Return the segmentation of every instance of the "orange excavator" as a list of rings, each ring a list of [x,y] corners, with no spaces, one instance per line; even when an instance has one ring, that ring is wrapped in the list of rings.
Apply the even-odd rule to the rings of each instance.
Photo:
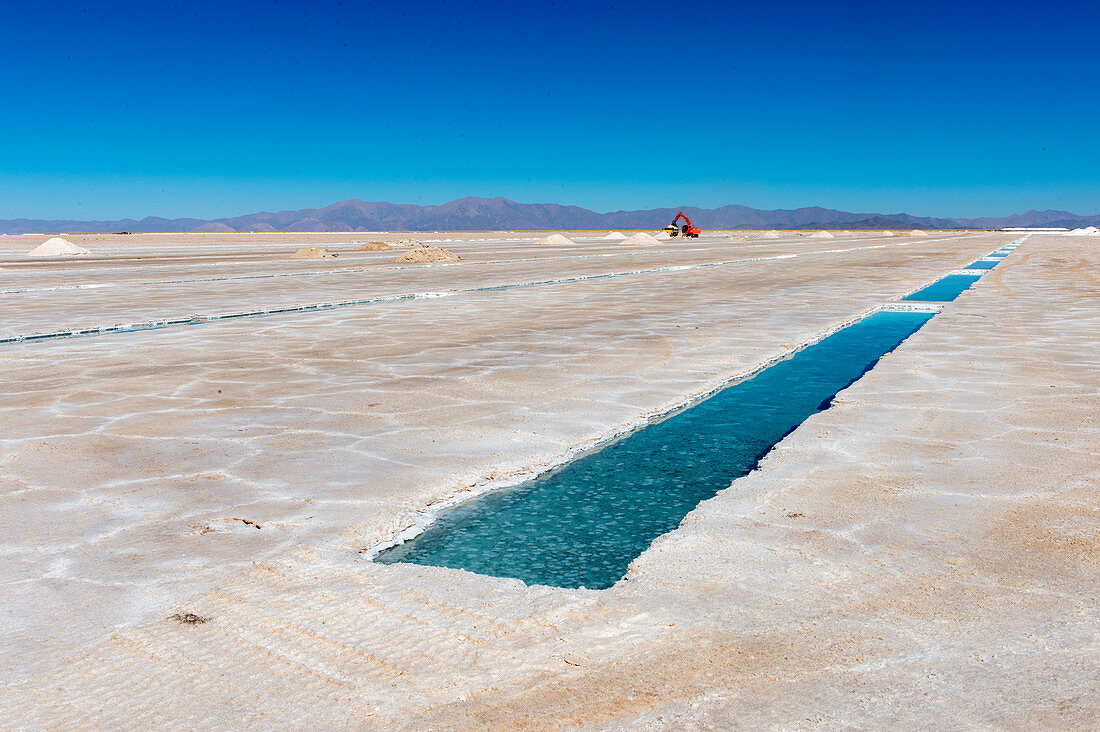
[[[679,236],[697,238],[701,232],[701,230],[692,226],[690,219],[680,210],[672,223],[662,230],[666,232],[672,237]],[[681,228],[677,224],[682,217],[684,224]]]

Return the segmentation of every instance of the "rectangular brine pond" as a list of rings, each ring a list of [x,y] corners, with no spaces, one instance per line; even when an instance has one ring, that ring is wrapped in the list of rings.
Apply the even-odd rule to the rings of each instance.
[[[980,278],[980,275],[968,275],[955,274],[948,275],[934,283],[902,299],[909,301],[944,302],[953,301],[964,291]]]
[[[623,577],[630,563],[659,536],[676,528],[687,513],[755,468],[762,457],[809,416],[828,407],[835,395],[860,377],[932,317],[928,312],[881,312],[859,321],[767,368],[750,379],[732,385],[698,403],[519,486],[490,493],[444,511],[423,533],[378,555],[376,561],[387,564],[403,562],[463,569],[487,575],[516,578],[531,584],[598,589],[610,587]]]
[[[996,261],[988,261],[980,260],[966,266],[967,269],[991,269],[996,266],[1000,262]]]

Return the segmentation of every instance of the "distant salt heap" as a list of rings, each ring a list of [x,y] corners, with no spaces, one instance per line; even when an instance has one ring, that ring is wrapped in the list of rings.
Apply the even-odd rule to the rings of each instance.
[[[363,242],[358,248],[357,246],[356,251],[388,251],[394,248],[387,243],[380,241]]]
[[[614,231],[609,233],[602,238],[606,240],[624,240],[628,238],[625,234],[617,231]]]
[[[58,237],[53,237],[28,252],[28,256],[43,257],[78,255],[86,255],[91,254],[89,250],[73,244],[65,239]]]
[[[769,230],[763,232],[759,234],[758,238],[763,239],[777,239],[781,237],[778,231],[773,230]]]
[[[887,230],[885,230],[880,233],[880,236],[887,237],[892,237],[894,236],[894,232]]]
[[[926,231],[914,229],[907,234],[910,236],[924,236],[926,235]]]
[[[556,233],[547,236],[541,239],[536,243],[539,245],[562,246],[570,246],[575,245],[573,241],[561,234]]]
[[[666,231],[662,231],[651,237],[656,241],[665,240],[670,240],[672,237],[670,233]]]
[[[1067,236],[1081,237],[1086,236],[1100,236],[1100,229],[1094,226],[1090,226],[1089,227],[1073,229],[1063,235]]]
[[[396,246],[419,246],[423,243],[418,240],[412,239],[403,239],[396,242]]]
[[[461,262],[461,258],[448,250],[433,246],[421,244],[421,245],[412,249],[393,260],[394,263],[409,264]]]
[[[820,239],[830,239],[834,238],[833,234],[826,231],[818,231],[808,236],[809,238]]]
[[[837,236],[848,237],[853,236],[852,232],[848,230],[843,230],[838,232],[837,231]]]
[[[621,245],[632,246],[651,246],[659,244],[658,238],[644,232],[639,232],[619,242]]]
[[[305,247],[296,251],[291,257],[293,259],[305,259],[328,258],[333,258],[339,255],[323,248],[315,247]]]

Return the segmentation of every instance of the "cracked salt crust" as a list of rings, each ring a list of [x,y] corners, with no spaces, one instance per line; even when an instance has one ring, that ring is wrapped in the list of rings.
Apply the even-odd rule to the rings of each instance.
[[[857,725],[1088,726],[1096,719],[1096,606],[1087,594],[1097,583],[1095,337],[1100,319],[1088,289],[1100,255],[1081,240],[1035,236],[822,413],[787,438],[759,470],[701,506],[634,562],[628,581],[603,592],[557,590],[437,568],[366,563],[357,552],[409,525],[419,511],[491,476],[530,471],[891,299],[1013,240],[1000,235],[948,238],[904,239],[905,249],[865,249],[834,239],[827,254],[765,259],[821,249],[809,241],[777,242],[740,264],[672,271],[667,268],[727,261],[738,245],[702,238],[685,253],[663,247],[639,253],[575,235],[579,247],[515,255],[509,243],[465,241],[454,246],[465,261],[444,271],[379,266],[357,274],[152,286],[146,264],[94,261],[18,270],[19,287],[115,280],[125,288],[4,296],[5,315],[50,325],[77,314],[95,323],[165,314],[196,299],[227,308],[263,300],[323,301],[346,292],[429,291],[647,269],[640,274],[195,327],[3,346],[6,399],[0,406],[3,551],[4,724],[452,727],[459,726],[705,726],[736,719],[747,725]],[[291,272],[289,262],[228,260],[226,273]],[[189,259],[162,267],[188,279]],[[189,613],[210,620],[188,625],[169,619]]]

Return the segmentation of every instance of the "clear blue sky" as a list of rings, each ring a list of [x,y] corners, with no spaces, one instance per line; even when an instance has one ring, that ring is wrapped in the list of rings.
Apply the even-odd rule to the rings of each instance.
[[[1074,2],[604,2],[302,2],[48,2],[7,0],[0,7],[0,217],[99,218],[150,215],[211,217],[321,205],[348,198],[436,204],[465,195],[506,196],[520,201],[573,203],[602,211],[657,206],[744,204],[772,209],[810,205],[923,215],[1001,215],[1038,207],[1100,214],[1100,10],[1096,3]]]

